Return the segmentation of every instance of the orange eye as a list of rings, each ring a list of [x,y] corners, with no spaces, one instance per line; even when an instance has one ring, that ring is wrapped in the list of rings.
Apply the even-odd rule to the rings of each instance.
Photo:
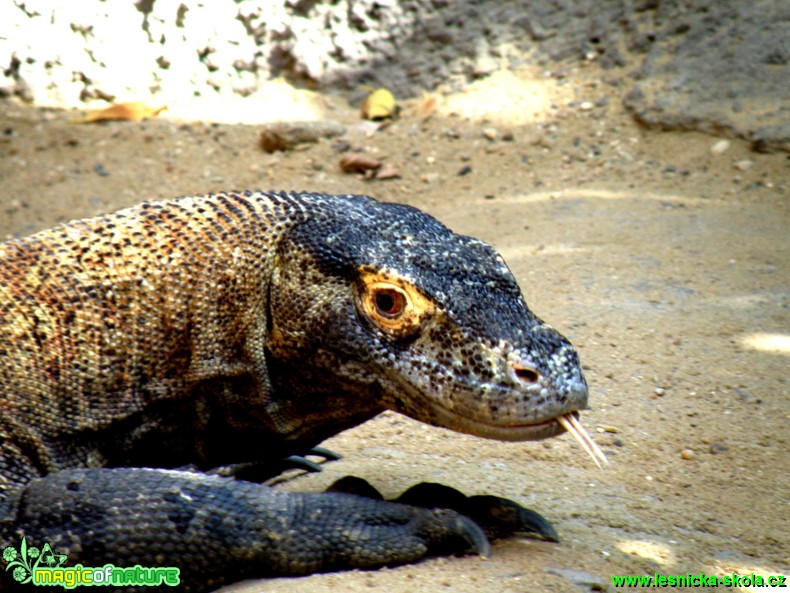
[[[355,295],[355,301],[360,313],[379,330],[397,339],[416,336],[420,331],[423,324],[434,312],[435,305],[418,291],[411,282],[379,271],[371,271],[363,268],[359,272],[360,276]]]
[[[374,302],[377,313],[383,317],[390,319],[394,319],[402,315],[406,308],[406,298],[403,293],[395,289],[389,288],[384,288],[376,291],[374,295]]]

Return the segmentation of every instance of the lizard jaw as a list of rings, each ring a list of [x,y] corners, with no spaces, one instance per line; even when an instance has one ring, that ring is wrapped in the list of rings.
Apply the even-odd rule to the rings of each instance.
[[[476,436],[495,440],[515,442],[546,439],[567,432],[577,441],[593,460],[600,470],[608,463],[608,459],[580,422],[578,409],[571,409],[556,415],[550,419],[537,422],[514,424],[498,424],[461,414],[443,406],[433,406],[431,418],[412,416],[416,419],[437,426]]]
[[[545,421],[533,423],[504,425],[485,422],[457,415],[451,412],[454,421],[452,425],[457,430],[475,436],[496,440],[513,442],[541,440],[560,435],[565,431],[555,418]]]
[[[561,414],[550,420],[533,424],[517,425],[495,425],[467,420],[467,424],[471,425],[475,428],[470,432],[475,435],[505,441],[538,440],[558,435],[566,431],[577,441],[592,459],[599,469],[603,469],[603,465],[608,465],[608,460],[602,451],[579,421],[578,411]],[[477,427],[483,427],[482,432]]]

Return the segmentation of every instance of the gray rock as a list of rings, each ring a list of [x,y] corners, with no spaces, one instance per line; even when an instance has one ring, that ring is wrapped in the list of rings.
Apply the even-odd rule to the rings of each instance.
[[[639,121],[650,128],[692,130],[744,138],[752,141],[756,150],[790,150],[790,3],[775,0],[704,2],[699,0],[682,9],[679,5],[665,12],[667,21],[660,36],[663,40],[652,47],[639,73],[640,82],[625,96],[624,105]]]
[[[315,143],[324,138],[332,138],[345,134],[346,128],[338,122],[329,120],[321,121],[287,122],[276,122],[262,126],[260,138],[260,146],[266,152],[270,152],[290,150],[301,144]]]

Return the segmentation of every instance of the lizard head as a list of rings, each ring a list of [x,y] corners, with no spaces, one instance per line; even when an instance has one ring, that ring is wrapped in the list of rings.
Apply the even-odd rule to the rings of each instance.
[[[272,342],[280,354],[289,349],[300,350],[299,359],[341,378],[343,385],[358,386],[359,393],[374,394],[382,406],[430,424],[489,438],[517,441],[541,439],[564,432],[556,418],[586,408],[588,392],[576,350],[569,341],[529,310],[515,279],[500,255],[483,241],[454,233],[426,213],[405,205],[382,203],[358,195],[333,198],[313,195],[324,215],[313,217],[290,230],[282,243],[271,291]]]

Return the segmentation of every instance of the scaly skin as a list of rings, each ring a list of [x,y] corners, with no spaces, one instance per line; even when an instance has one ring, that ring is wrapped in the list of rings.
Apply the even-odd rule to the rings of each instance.
[[[247,462],[280,468],[283,457],[302,454],[327,438],[389,409],[438,426],[498,440],[542,439],[563,432],[553,418],[586,407],[587,389],[574,348],[527,309],[516,282],[499,255],[484,242],[454,234],[428,215],[407,206],[380,203],[366,197],[248,192],[211,195],[144,204],[105,216],[75,222],[0,245],[0,545],[17,545],[22,535],[46,542],[84,564],[181,564],[184,586],[196,590],[251,574],[290,574],[411,562],[426,555],[467,550],[485,551],[485,537],[473,522],[451,511],[432,511],[344,494],[309,495],[278,493],[261,485],[166,468],[192,467],[202,471]],[[211,563],[196,551],[212,549]]]

